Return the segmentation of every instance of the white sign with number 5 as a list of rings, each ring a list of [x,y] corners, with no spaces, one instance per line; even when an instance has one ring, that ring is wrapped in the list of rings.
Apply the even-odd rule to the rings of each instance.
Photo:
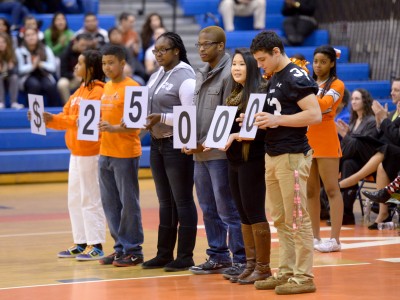
[[[254,116],[255,114],[262,111],[263,109],[266,98],[266,94],[262,94],[252,93],[249,98],[245,113],[245,116],[242,123],[242,126],[239,133],[239,137],[242,139],[251,139],[251,140],[255,138],[258,127],[253,125],[255,121]]]
[[[214,114],[212,122],[205,141],[205,146],[209,148],[224,148],[229,137],[230,133],[235,117],[237,110],[237,106],[217,106],[216,110]]]
[[[173,106],[173,144],[175,149],[180,149],[184,147],[188,149],[197,149],[196,112],[196,106]]]
[[[78,123],[78,140],[97,141],[99,140],[99,132],[98,125],[100,121],[101,100],[80,100],[80,107]]]
[[[31,113],[31,118],[30,122],[31,128],[31,133],[41,135],[46,135],[46,127],[43,119],[44,105],[43,95],[28,94],[29,109]]]
[[[127,86],[125,89],[124,110],[123,119],[128,129],[129,128],[143,128],[146,123],[146,119],[148,112],[148,86]]]

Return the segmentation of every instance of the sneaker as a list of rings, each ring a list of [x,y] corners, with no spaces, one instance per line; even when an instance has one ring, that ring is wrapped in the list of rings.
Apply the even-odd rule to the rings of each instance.
[[[212,274],[220,274],[232,266],[231,262],[220,263],[216,262],[211,259],[207,259],[206,262],[197,266],[193,266],[189,269],[192,273],[197,275]]]
[[[11,108],[19,110],[20,109],[24,108],[24,105],[16,102],[15,102],[11,104]]]
[[[246,264],[244,263],[233,263],[231,267],[222,272],[223,275],[222,275],[225,279],[229,280],[233,277],[235,277],[239,276],[243,272],[246,267]]]
[[[256,281],[254,284],[256,289],[263,290],[270,290],[274,289],[278,286],[282,285],[288,282],[290,276],[286,275],[279,275],[275,273],[273,276],[271,276],[264,280]]]
[[[98,260],[104,257],[104,252],[100,249],[92,245],[88,245],[82,254],[77,255],[76,258],[79,261]]]
[[[78,255],[82,253],[85,249],[82,247],[78,245],[74,245],[64,251],[59,252],[58,255],[59,258],[74,258]]]
[[[113,264],[114,260],[120,259],[122,257],[122,253],[115,252],[107,256],[103,256],[99,261],[100,264],[105,265],[109,265]]]
[[[120,267],[124,267],[135,266],[139,264],[143,263],[143,257],[134,255],[135,254],[126,254],[115,260],[111,263],[115,266]]]
[[[313,241],[314,249],[317,249],[315,247],[323,242],[322,241],[321,239],[314,238]]]
[[[337,240],[333,238],[326,241],[321,242],[319,245],[314,246],[314,249],[320,252],[326,253],[329,252],[336,252],[341,251],[341,244],[339,244],[335,241]]]
[[[312,279],[302,282],[293,277],[288,280],[288,282],[282,285],[280,285],[275,288],[275,293],[279,295],[297,294],[306,293],[311,293],[316,291],[316,287]]]

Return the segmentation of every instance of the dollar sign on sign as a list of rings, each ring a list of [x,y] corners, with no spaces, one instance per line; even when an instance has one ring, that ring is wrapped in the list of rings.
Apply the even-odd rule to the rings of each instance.
[[[35,100],[33,104],[33,111],[36,117],[35,116],[34,123],[37,128],[39,133],[39,129],[41,126],[42,122],[41,117],[37,110],[38,110],[39,106],[40,107],[39,103],[38,103],[35,98]]]

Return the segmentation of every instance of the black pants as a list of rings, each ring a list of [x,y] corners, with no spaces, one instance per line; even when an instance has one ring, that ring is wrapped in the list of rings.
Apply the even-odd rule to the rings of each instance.
[[[241,219],[241,223],[249,225],[262,222],[266,222],[265,205],[266,190],[265,179],[265,171],[264,158],[260,159],[241,163],[229,163],[229,181],[231,192],[238,210]]]
[[[32,94],[43,95],[47,96],[47,106],[61,106],[60,98],[55,81],[50,80],[47,76],[31,75],[27,79],[24,85],[25,91],[28,94]]]
[[[309,20],[305,20],[298,16],[291,16],[285,18],[283,24],[283,28],[286,35],[288,41],[291,46],[300,45],[304,42],[305,38],[313,32],[317,28],[316,23]]]

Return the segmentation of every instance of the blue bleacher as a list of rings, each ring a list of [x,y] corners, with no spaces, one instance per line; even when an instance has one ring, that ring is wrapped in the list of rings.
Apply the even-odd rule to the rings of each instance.
[[[68,171],[70,152],[66,147],[64,137],[66,132],[47,129],[47,136],[36,135],[31,133],[29,121],[27,119],[27,109],[18,110],[8,109],[0,110],[0,174],[11,173],[56,171]],[[150,164],[150,141],[147,135],[142,140],[142,156],[140,160],[140,168],[149,168]],[[61,108],[48,108],[45,110],[54,113],[61,112]]]
[[[192,16],[202,14],[210,13],[214,14],[218,14],[218,5],[221,0],[178,0],[179,4],[183,11],[185,16]],[[282,8],[284,0],[266,0],[267,4],[266,8],[267,14],[279,14]]]
[[[373,98],[378,99],[386,99],[391,96],[390,95],[391,87],[391,82],[388,80],[381,80],[379,81],[370,80],[366,81],[344,81],[346,88],[351,92],[357,88],[361,88],[365,89],[370,92]]]

